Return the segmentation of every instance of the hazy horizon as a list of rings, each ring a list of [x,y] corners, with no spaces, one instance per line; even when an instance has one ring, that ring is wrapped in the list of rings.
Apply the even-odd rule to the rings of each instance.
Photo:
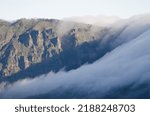
[[[9,1],[11,0],[6,0],[4,1],[0,0],[1,4],[0,5],[0,15],[1,13],[0,19],[2,19],[8,21],[16,20],[22,18],[28,18],[26,19],[35,18],[41,18],[56,19],[60,19],[77,16],[97,16],[101,15],[108,16],[117,16],[121,18],[128,18],[135,15],[142,14],[146,14],[150,12],[150,6],[149,8],[150,1],[146,0],[120,0],[122,1],[114,0],[87,0],[61,0],[62,1],[56,0],[29,0],[23,1],[19,0],[15,0]]]
[[[7,20],[7,19],[0,18],[1,21],[11,22],[15,22],[15,21],[23,19],[32,20],[32,19],[35,20],[41,19],[45,19],[52,20],[50,19],[58,20],[69,21],[73,22],[82,23],[89,24],[86,22],[89,22],[90,19],[90,21],[89,25],[90,23],[91,25],[92,21],[94,22],[98,20],[99,19],[100,19],[99,22],[104,20],[104,19],[108,20],[105,22],[109,22],[110,20],[110,23],[112,18],[112,20],[116,20],[116,21],[129,19],[134,17],[143,16],[145,15],[150,16],[150,11],[149,13],[137,14],[133,15],[129,17],[121,17],[113,15],[100,15],[102,14],[96,15],[83,15],[81,16],[79,15],[67,17],[59,18],[43,17],[22,17],[14,19]],[[87,20],[83,20],[86,18],[88,17],[88,18]]]

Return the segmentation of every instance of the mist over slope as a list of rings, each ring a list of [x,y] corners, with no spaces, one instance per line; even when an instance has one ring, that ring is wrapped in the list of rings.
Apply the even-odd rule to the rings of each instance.
[[[47,74],[37,77],[33,79],[28,78],[15,82],[11,84],[4,82],[0,84],[0,98],[150,98],[150,61],[149,63],[150,57],[150,23],[148,17],[142,17],[143,20],[134,18],[124,22],[119,23],[110,29],[108,34],[104,38],[100,45],[106,46],[105,45],[110,46],[111,50],[98,60],[91,64],[86,64],[77,69],[68,71],[68,72],[64,71],[60,71],[56,73],[51,72]]]
[[[107,16],[99,15],[97,16],[81,16],[65,18],[64,20],[66,21],[70,21],[79,23],[90,24],[98,26],[103,27],[109,26],[121,20],[119,17],[113,16]]]

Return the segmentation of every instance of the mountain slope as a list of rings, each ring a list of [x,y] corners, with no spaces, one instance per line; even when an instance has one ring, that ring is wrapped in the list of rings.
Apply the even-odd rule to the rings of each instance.
[[[1,89],[1,95],[0,93],[1,98],[27,98],[25,97],[32,98],[150,98],[149,90],[150,70],[149,72],[150,66],[150,61],[149,63],[150,55],[150,48],[149,44],[150,40],[150,30],[149,30],[133,40],[115,49],[96,62],[90,65],[86,65],[81,67],[76,70],[71,71],[67,72],[59,72],[55,74],[51,73],[38,77],[34,79],[27,79],[17,82],[12,85],[6,85],[6,89]]]
[[[67,67],[66,59],[63,59],[63,57],[68,57],[63,55],[65,54],[76,50],[79,45],[84,44],[82,43],[98,40],[107,32],[102,31],[107,29],[103,28],[94,27],[90,25],[79,24],[77,23],[65,22],[57,20],[46,20],[42,19],[32,20],[22,19],[12,23],[1,24],[0,29],[0,41],[1,45],[0,52],[0,76],[3,77],[9,77],[20,72],[21,73],[32,66],[37,67],[33,65],[41,63],[40,68],[44,62],[48,62],[54,58],[52,57],[57,57],[57,59],[59,59],[60,64],[61,65],[56,68],[52,66],[49,67],[52,69],[46,69],[42,72],[40,73],[46,73],[46,70],[49,72],[50,70],[56,71],[66,66]],[[78,65],[75,67],[79,67],[82,63],[88,62],[88,60],[86,60],[81,63],[77,61],[75,65]],[[69,66],[71,67],[67,70],[72,69],[73,66]],[[78,52],[78,54],[83,56],[84,58],[84,55],[83,55]],[[99,31],[99,33],[96,32]],[[95,59],[97,58],[92,58]]]
[[[67,71],[77,68],[86,63],[91,63],[102,57],[102,56],[119,46],[135,38],[150,28],[150,17],[146,15],[138,16],[128,19],[124,20],[120,20],[116,23],[110,27],[101,27],[84,24],[63,21],[51,19],[52,20],[40,19],[33,19],[29,20],[25,19],[21,19],[13,23],[2,21],[0,23],[0,45],[1,43],[0,50],[0,80],[8,80],[3,77],[12,77],[14,81],[20,79],[28,77],[33,77],[50,72],[51,71],[57,72],[63,68]],[[39,70],[38,72],[35,70]]]

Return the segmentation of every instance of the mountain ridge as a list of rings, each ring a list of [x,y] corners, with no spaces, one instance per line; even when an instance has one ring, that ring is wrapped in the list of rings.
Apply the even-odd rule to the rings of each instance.
[[[51,19],[50,20],[44,19],[33,20],[33,19],[29,20],[25,19],[21,19],[8,25],[0,26],[0,33],[1,37],[0,39],[1,43],[0,54],[0,76],[3,77],[11,76],[11,75],[23,70],[24,70],[29,67],[33,64],[39,63],[45,60],[47,60],[53,56],[58,54],[62,51],[64,50],[73,49],[80,44],[94,40],[100,38],[98,35],[96,37],[96,31],[91,33],[91,29],[93,29],[97,30],[97,27],[94,27],[91,25],[82,24],[67,22]],[[102,31],[106,28],[101,28],[99,29],[103,35],[104,32]]]
[[[3,21],[0,24],[0,74],[1,80],[11,80],[10,78],[6,79],[3,77],[12,77],[16,80],[28,77],[35,77],[40,75],[45,74],[51,71],[57,72],[62,69],[64,69],[67,71],[78,68],[86,63],[92,63],[100,58],[117,47],[135,38],[150,28],[150,16],[144,15],[140,16],[136,16],[129,19],[121,20],[110,27],[102,27],[79,23],[70,22],[60,20],[52,19],[20,19],[16,21],[11,23]],[[142,18],[143,23],[139,23]]]

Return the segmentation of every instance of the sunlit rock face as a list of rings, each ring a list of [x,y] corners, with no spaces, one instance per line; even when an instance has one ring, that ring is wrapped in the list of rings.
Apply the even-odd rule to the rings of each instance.
[[[75,68],[78,67],[84,63],[88,62],[88,60],[82,61],[82,59],[78,58],[77,54],[75,52],[75,59],[79,59],[79,61],[75,61],[71,58],[71,54],[70,56],[69,53],[73,53],[74,51],[78,52],[78,55],[83,55],[76,49],[83,49],[79,46],[82,44],[90,44],[91,41],[94,41],[100,39],[106,32],[105,33],[106,28],[101,28],[95,27],[91,25],[81,24],[62,21],[52,19],[50,20],[39,19],[35,20],[34,20],[21,19],[13,23],[5,22],[0,22],[0,45],[1,43],[0,50],[0,69],[1,67],[0,73],[1,77],[9,77],[20,72],[22,72],[31,67],[41,63],[41,65],[37,67],[39,67],[40,68],[43,63],[50,61],[53,59],[56,60],[58,59],[60,64],[61,65],[56,68],[55,68],[54,64],[49,63],[45,63],[49,65],[50,69],[47,69],[47,67],[45,64],[45,70],[41,71],[41,73],[36,75],[44,74],[45,72],[54,71],[58,71],[62,68],[68,65],[71,67],[66,69],[71,70],[74,66],[71,66],[74,64],[67,64],[68,60],[71,62],[75,62]],[[86,49],[90,49],[88,47],[88,45]],[[87,52],[86,55],[90,55]],[[64,55],[68,53],[68,56]],[[100,31],[97,33],[98,29]],[[85,51],[88,52],[88,50]],[[87,45],[82,45],[85,46]],[[58,58],[53,58],[56,57]]]

